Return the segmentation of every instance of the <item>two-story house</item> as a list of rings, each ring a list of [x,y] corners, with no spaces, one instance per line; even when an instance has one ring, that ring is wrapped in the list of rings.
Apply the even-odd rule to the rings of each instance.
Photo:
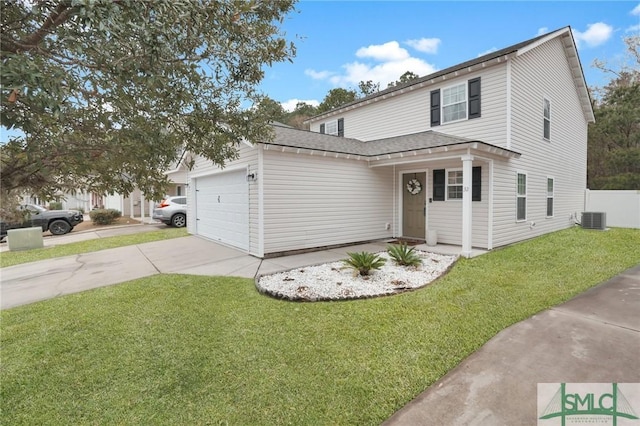
[[[221,170],[200,157],[188,176],[189,218],[188,231],[241,249],[259,257],[300,250],[399,237],[422,240],[436,234],[438,243],[460,246],[461,255],[469,256],[473,247],[490,249],[569,227],[583,208],[586,183],[587,125],[595,120],[571,29],[567,27],[376,93],[315,117],[309,120],[311,132],[274,125],[275,137],[272,141],[250,141],[240,147],[240,156]]]

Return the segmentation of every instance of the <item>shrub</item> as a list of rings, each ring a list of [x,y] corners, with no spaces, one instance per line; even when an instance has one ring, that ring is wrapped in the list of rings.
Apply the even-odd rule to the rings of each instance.
[[[405,243],[399,243],[401,244],[388,245],[387,251],[389,255],[398,265],[405,266],[416,266],[421,264],[421,260],[417,253],[415,252],[415,248],[409,246]]]
[[[60,202],[50,202],[49,205],[49,210],[62,210],[62,203]]]
[[[378,269],[385,264],[386,260],[378,255],[373,253],[362,251],[364,252],[347,253],[350,258],[343,261],[350,267],[358,271],[359,275],[364,276],[369,275],[371,270]]]
[[[76,207],[70,210],[73,210],[78,211],[83,214],[85,213],[84,208],[80,207]]]
[[[115,220],[121,216],[121,212],[115,209],[95,209],[90,212],[90,217],[92,222],[99,225],[107,225],[112,224]]]

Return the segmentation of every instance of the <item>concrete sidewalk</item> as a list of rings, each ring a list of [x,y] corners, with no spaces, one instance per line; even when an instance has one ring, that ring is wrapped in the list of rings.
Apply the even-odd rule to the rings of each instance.
[[[640,383],[640,264],[563,304],[542,312],[502,331],[450,372],[385,422],[385,426],[444,425],[537,425],[537,383]],[[630,404],[640,415],[640,392],[631,396]]]

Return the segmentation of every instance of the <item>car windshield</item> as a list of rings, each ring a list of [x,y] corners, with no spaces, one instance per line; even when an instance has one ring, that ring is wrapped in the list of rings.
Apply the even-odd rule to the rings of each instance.
[[[37,205],[33,205],[29,204],[22,207],[22,209],[27,210],[33,212],[43,212],[47,211],[45,208]]]

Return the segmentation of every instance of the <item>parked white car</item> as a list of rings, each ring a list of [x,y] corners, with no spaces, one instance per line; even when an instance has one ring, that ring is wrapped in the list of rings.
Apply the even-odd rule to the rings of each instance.
[[[178,228],[186,226],[187,220],[187,205],[185,196],[174,196],[165,198],[153,211],[152,219],[162,222],[170,226],[178,227]]]

